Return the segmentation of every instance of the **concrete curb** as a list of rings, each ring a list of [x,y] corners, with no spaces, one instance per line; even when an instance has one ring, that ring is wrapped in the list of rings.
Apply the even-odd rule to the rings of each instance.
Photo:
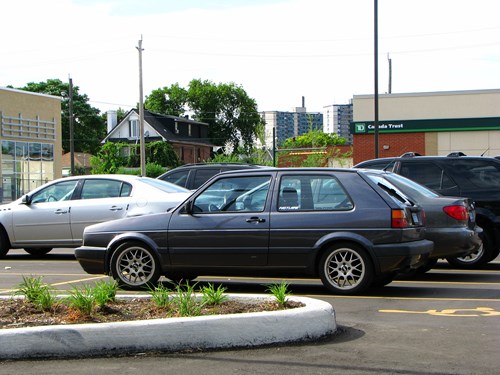
[[[292,296],[290,300],[302,302],[304,307],[278,311],[183,318],[175,318],[109,323],[64,325],[6,329],[0,329],[0,359],[21,359],[49,357],[83,357],[107,355],[120,355],[130,353],[153,351],[168,351],[172,352],[191,349],[210,349],[236,347],[249,347],[280,343],[313,340],[334,332],[336,328],[335,311],[329,303],[311,298]],[[270,296],[230,294],[229,298],[243,301],[270,300]],[[124,298],[133,296],[118,296]]]

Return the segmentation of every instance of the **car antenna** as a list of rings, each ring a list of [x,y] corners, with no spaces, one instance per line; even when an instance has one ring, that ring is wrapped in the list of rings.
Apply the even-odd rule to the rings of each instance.
[[[481,157],[484,156],[485,153],[489,151],[489,147],[480,155]]]

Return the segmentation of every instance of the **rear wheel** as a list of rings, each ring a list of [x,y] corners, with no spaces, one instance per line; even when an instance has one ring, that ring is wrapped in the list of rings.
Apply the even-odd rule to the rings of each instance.
[[[24,250],[31,255],[36,256],[40,256],[45,255],[51,251],[53,249],[51,248],[25,248]]]
[[[340,243],[332,246],[322,255],[319,264],[319,274],[324,286],[334,293],[347,295],[359,292],[367,288],[373,282],[373,266],[366,252],[360,247],[354,244],[348,243]]]
[[[2,258],[7,254],[10,249],[10,244],[4,231],[3,228],[0,227],[0,258]]]
[[[446,259],[450,264],[458,268],[466,269],[469,268],[476,268],[481,266],[487,263],[495,258],[494,254],[498,255],[498,250],[489,232],[485,231],[484,230],[482,238],[483,242],[479,249],[468,255],[461,257],[451,257]]]
[[[133,241],[129,241],[120,245],[112,255],[110,264],[112,277],[123,287],[131,289],[140,289],[156,285],[161,274],[160,265],[154,252],[147,246],[141,242]]]

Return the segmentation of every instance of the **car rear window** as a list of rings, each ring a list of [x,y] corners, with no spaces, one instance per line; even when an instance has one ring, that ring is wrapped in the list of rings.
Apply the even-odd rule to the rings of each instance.
[[[481,188],[498,188],[500,185],[500,164],[492,160],[459,159],[453,163],[453,171],[469,181],[472,185]]]
[[[366,174],[366,176],[382,189],[384,191],[388,194],[391,199],[397,203],[401,204],[402,203],[409,206],[413,206],[414,204],[411,199],[404,194],[401,190],[392,183],[386,179],[381,175]]]

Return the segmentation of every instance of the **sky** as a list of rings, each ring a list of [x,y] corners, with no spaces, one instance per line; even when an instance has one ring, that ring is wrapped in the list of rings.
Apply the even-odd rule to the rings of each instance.
[[[327,105],[349,103],[353,95],[374,94],[374,0],[23,0],[15,1],[1,0],[2,20],[0,24],[0,86],[22,87],[31,82],[42,82],[55,78],[67,82],[70,77],[80,93],[88,95],[90,104],[104,112],[110,109],[131,109],[139,102],[139,42],[142,38],[142,72],[143,92],[146,97],[153,90],[177,83],[185,88],[192,79],[208,80],[214,83],[234,83],[241,86],[257,103],[259,111],[288,111],[301,106],[303,97],[308,112],[323,112]],[[389,58],[392,66],[392,93],[493,89],[500,89],[500,0],[378,0],[378,87],[381,94],[389,91]]]

